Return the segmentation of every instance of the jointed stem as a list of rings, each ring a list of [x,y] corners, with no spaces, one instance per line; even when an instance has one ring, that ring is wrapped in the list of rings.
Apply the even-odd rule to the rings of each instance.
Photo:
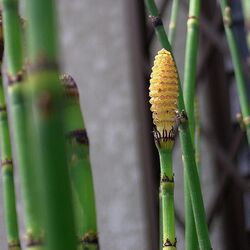
[[[193,209],[198,238],[199,246],[201,250],[211,250],[211,244],[209,238],[208,229],[206,221],[205,211],[203,201],[198,173],[195,160],[195,155],[192,141],[189,129],[188,121],[181,123],[179,129],[182,149],[183,153],[184,161],[184,166],[187,170],[187,177],[189,186]],[[165,31],[161,21],[158,16],[158,11],[154,1],[152,0],[146,0],[146,3],[148,10],[153,17],[153,20],[157,19],[157,22],[153,23],[155,27],[157,36],[162,46],[163,47],[171,52],[172,50]],[[179,111],[185,110],[185,108],[181,84],[179,84]]]
[[[232,22],[233,22],[231,13],[231,9],[229,5],[227,0],[222,0],[220,1],[221,5],[221,8],[223,16],[226,35],[229,47],[231,53],[232,61],[234,66],[236,81],[236,85],[237,87],[241,110],[243,118],[243,122],[245,126],[247,134],[248,143],[250,146],[250,106],[247,94],[246,83],[244,77],[241,61],[234,34],[232,28]]]
[[[174,180],[172,164],[172,149],[158,148],[160,158],[161,174],[161,197],[162,211],[163,243],[162,241],[163,246],[162,249],[171,250],[176,249],[176,244],[175,225],[174,202]]]
[[[187,33],[186,46],[184,76],[184,98],[186,110],[189,121],[189,125],[191,137],[193,145],[195,141],[194,134],[195,136],[195,121],[194,112],[195,94],[196,70],[198,49],[199,29],[200,4],[200,0],[189,0],[189,15],[187,23]],[[198,245],[193,213],[191,201],[190,196],[190,191],[188,187],[187,173],[187,169],[185,167],[184,172],[184,177],[185,199],[185,236],[186,240],[185,242],[187,250],[193,250],[198,249]]]

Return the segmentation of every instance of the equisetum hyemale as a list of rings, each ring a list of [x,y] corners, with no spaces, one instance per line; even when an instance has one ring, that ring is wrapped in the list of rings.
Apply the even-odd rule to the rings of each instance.
[[[174,142],[178,101],[178,75],[176,65],[170,52],[165,49],[161,49],[155,57],[154,65],[152,71],[149,90],[150,90],[150,96],[151,110],[153,114],[153,122],[155,126],[154,135],[157,148],[159,153],[161,174],[160,181],[161,216],[162,234],[162,244],[161,248],[165,250],[175,250],[176,248],[175,226],[174,203],[174,177],[172,163],[172,151]]]

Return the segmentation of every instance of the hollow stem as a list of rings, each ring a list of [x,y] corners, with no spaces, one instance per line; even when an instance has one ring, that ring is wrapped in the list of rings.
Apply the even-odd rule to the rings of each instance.
[[[195,223],[198,237],[199,246],[201,250],[211,250],[211,245],[209,237],[207,224],[206,221],[205,211],[203,201],[201,190],[200,182],[195,160],[195,155],[192,141],[189,128],[189,125],[186,119],[181,119],[184,121],[180,123],[179,130],[182,150],[183,154],[184,162],[184,166],[187,170],[188,185],[190,189],[190,193],[194,214]],[[172,49],[168,40],[165,30],[161,21],[158,15],[158,11],[154,1],[152,0],[146,0],[145,2],[151,17],[152,22],[155,28],[157,36],[162,46],[162,47],[166,49],[172,53]],[[179,82],[179,109],[182,113],[184,117],[186,112],[182,112],[185,108],[182,90],[181,84]]]
[[[160,158],[161,174],[161,181],[160,185],[161,189],[161,195],[162,217],[162,222],[163,236],[162,249],[175,250],[176,248],[175,222],[174,205],[174,180],[172,162],[172,149],[158,148]]]
[[[248,98],[247,93],[246,83],[244,77],[241,60],[240,57],[232,27],[233,19],[232,21],[231,9],[229,5],[227,0],[222,0],[220,1],[221,7],[221,9],[223,17],[225,30],[228,43],[231,55],[235,73],[236,83],[238,93],[243,120],[244,125],[245,125],[248,143],[250,146],[250,107]]]
[[[65,100],[64,112],[65,114],[65,123],[66,139],[68,159],[72,186],[75,192],[76,196],[74,200],[77,216],[78,214],[77,223],[77,229],[78,237],[84,249],[89,250],[99,249],[98,243],[96,214],[95,197],[94,187],[89,152],[89,142],[80,106],[79,95],[76,83],[70,75],[64,75],[60,78],[63,84]]]
[[[40,198],[42,202],[42,212],[44,223],[46,246],[46,250],[72,250],[76,249],[76,238],[70,181],[65,146],[65,137],[63,124],[64,120],[63,111],[63,104],[62,87],[59,80],[58,65],[57,54],[58,56],[57,29],[55,12],[55,1],[51,0],[37,0],[35,1],[26,1],[26,12],[28,25],[27,34],[27,39],[28,43],[27,50],[30,62],[28,74],[28,83],[26,89],[26,93],[30,110],[29,126],[36,129],[30,130],[31,143],[31,149],[34,154],[34,161],[36,164]]]
[[[38,210],[38,203],[36,197],[36,187],[34,179],[33,170],[34,170],[30,163],[30,152],[28,148],[28,142],[26,122],[26,115],[24,98],[23,93],[23,60],[21,38],[21,27],[20,18],[18,12],[18,0],[2,0],[3,10],[4,45],[7,64],[8,93],[9,97],[9,108],[13,123],[13,140],[15,143],[16,157],[17,167],[18,165],[21,181],[21,191],[24,208],[26,237],[26,246],[33,246],[29,249],[38,250],[42,249],[42,230],[40,216]]]
[[[173,49],[174,45],[176,34],[176,29],[178,16],[179,10],[180,0],[173,0],[172,4],[170,20],[169,25],[169,31],[168,35],[170,43]]]
[[[189,0],[189,14],[187,22],[187,31],[186,46],[185,55],[183,92],[184,96],[185,105],[188,118],[191,138],[193,145],[195,141],[195,122],[194,111],[196,76],[197,60],[198,50],[199,30],[200,0]],[[193,250],[198,249],[198,244],[193,212],[190,195],[190,191],[188,185],[187,173],[187,169],[185,167],[184,172],[184,181],[185,203],[185,249],[189,250]]]

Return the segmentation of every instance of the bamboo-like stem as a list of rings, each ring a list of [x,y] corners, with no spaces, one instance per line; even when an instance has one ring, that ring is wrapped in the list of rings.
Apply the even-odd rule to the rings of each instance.
[[[201,157],[200,152],[201,148],[200,147],[201,131],[200,120],[200,116],[199,112],[200,112],[198,99],[197,95],[195,99],[194,110],[195,128],[195,133],[194,137],[195,141],[194,144],[195,152],[195,156],[196,164],[198,168],[198,172],[200,172],[200,165]]]
[[[200,4],[200,0],[189,0],[189,15],[187,23],[187,29],[186,48],[185,53],[184,76],[184,84],[183,91],[186,110],[188,118],[191,137],[194,146],[195,138],[195,123],[194,110],[195,94],[196,70],[198,49],[199,29]],[[198,244],[195,225],[194,220],[193,211],[190,197],[190,193],[188,185],[187,174],[187,170],[188,169],[184,168],[184,175],[185,209],[185,249],[189,250],[193,250],[198,249]]]
[[[249,146],[250,144],[250,106],[248,98],[247,93],[246,83],[244,77],[242,65],[234,34],[232,28],[232,22],[233,22],[231,13],[231,9],[229,5],[227,0],[220,0],[221,8],[224,24],[227,39],[231,55],[235,73],[236,83],[239,98],[240,104],[243,120],[244,125],[245,125],[248,142]]]
[[[65,111],[65,127],[67,142],[67,149],[69,166],[72,185],[76,195],[75,203],[80,203],[74,207],[80,211],[76,211],[76,214],[83,215],[77,219],[78,237],[80,242],[85,250],[94,249],[99,249],[98,245],[97,226],[96,214],[95,197],[94,187],[91,166],[89,155],[89,142],[84,122],[83,116],[81,112],[78,89],[76,84],[72,77],[68,75],[62,75],[61,80],[64,88],[65,104],[64,113]]]
[[[180,138],[184,161],[184,166],[187,170],[187,174],[188,184],[190,189],[190,193],[194,214],[195,223],[196,227],[199,245],[201,250],[211,250],[211,245],[209,237],[208,229],[206,221],[205,211],[203,201],[201,190],[200,182],[195,160],[195,155],[192,141],[189,128],[189,125],[185,116],[185,112],[183,112],[185,108],[183,96],[182,89],[180,82],[179,83],[179,110],[181,111],[180,119],[182,120],[179,127]],[[149,12],[151,15],[151,19],[155,28],[157,36],[162,46],[163,47],[172,53],[172,49],[167,37],[165,30],[159,16],[158,15],[158,11],[154,1],[152,0],[145,0]]]
[[[161,185],[160,183],[161,191],[162,216],[163,242],[163,249],[175,250],[176,248],[175,222],[174,205],[174,180],[172,164],[172,149],[162,148],[158,147],[159,157],[160,155],[161,177]]]
[[[17,0],[2,0],[3,8],[3,17],[4,39],[4,44],[7,62],[8,93],[10,102],[10,108],[13,124],[13,139],[15,143],[17,166],[18,166],[21,180],[21,190],[24,208],[26,236],[27,241],[25,245],[32,246],[30,249],[37,250],[42,249],[41,245],[42,239],[42,232],[40,216],[38,210],[38,205],[36,197],[36,192],[33,170],[30,163],[30,152],[28,148],[28,142],[26,122],[26,115],[24,98],[23,93],[23,80],[22,82],[23,75],[22,68],[23,60],[21,38],[21,27],[20,18],[18,14],[18,4]]]
[[[19,237],[18,225],[17,216],[15,194],[14,180],[13,173],[13,165],[10,138],[8,122],[6,105],[4,96],[4,92],[2,84],[2,79],[0,79],[0,139],[1,157],[2,173],[3,191],[4,207],[5,225],[6,223],[7,238],[9,249],[13,249],[17,250],[21,249]]]
[[[31,113],[30,126],[36,129],[31,130],[32,139],[31,144],[35,157],[35,162],[38,174],[40,179],[38,184],[42,202],[44,224],[46,245],[46,250],[76,250],[76,238],[70,181],[65,145],[65,138],[63,124],[64,120],[63,113],[63,103],[62,86],[60,85],[58,69],[58,55],[57,30],[55,14],[55,1],[51,0],[37,0],[35,1],[26,1],[26,12],[28,24],[27,37],[28,44],[27,49],[30,63],[28,75],[28,83],[26,89],[27,97]]]
[[[13,171],[13,164],[10,135],[7,110],[2,79],[2,75],[0,75],[0,149],[2,172],[3,191],[4,209],[4,214],[7,236],[8,248],[17,250],[21,249],[19,237],[18,222],[17,217],[16,204],[16,200]],[[2,17],[2,13],[0,13],[0,60],[2,65],[4,42],[3,40]]]
[[[173,49],[175,40],[176,34],[176,30],[178,15],[179,10],[180,0],[173,0],[172,4],[170,20],[169,25],[169,30],[168,35],[169,41]]]

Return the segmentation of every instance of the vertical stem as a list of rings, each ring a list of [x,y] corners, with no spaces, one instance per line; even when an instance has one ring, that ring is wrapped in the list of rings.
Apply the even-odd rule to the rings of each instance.
[[[184,162],[184,166],[187,170],[187,174],[188,184],[190,189],[190,193],[194,214],[195,223],[198,237],[199,246],[201,250],[211,250],[211,245],[209,237],[208,229],[206,221],[205,211],[203,201],[201,190],[200,182],[195,160],[195,155],[193,145],[187,120],[180,124],[179,128],[181,144],[182,149],[183,153]],[[172,53],[172,49],[169,42],[165,31],[161,21],[158,15],[158,11],[154,1],[152,0],[146,0],[145,2],[149,11],[151,15],[151,19],[156,31],[157,36],[162,46],[162,47],[166,49]],[[181,111],[185,110],[185,108],[182,90],[181,84],[179,82],[179,110]],[[183,118],[186,116],[182,114]]]
[[[38,0],[34,1],[28,0],[26,3],[26,10],[28,25],[27,42],[28,40],[28,52],[30,63],[27,86],[26,91],[31,114],[30,127],[36,128],[30,131],[32,137],[31,148],[34,152],[37,171],[40,181],[38,184],[42,202],[43,215],[46,238],[47,250],[72,250],[76,249],[76,240],[70,183],[65,146],[65,138],[63,124],[64,120],[63,113],[63,103],[62,88],[59,81],[58,64],[57,54],[58,56],[57,30],[55,14],[55,1],[51,0]]]
[[[13,172],[13,164],[11,148],[9,129],[6,105],[4,96],[4,92],[2,84],[2,79],[1,77],[0,88],[0,141],[2,173],[3,188],[4,210],[6,228],[7,234],[7,238],[9,249],[17,249],[15,250],[21,249],[20,244],[19,237],[17,216],[15,196],[15,192]]]
[[[21,187],[24,209],[27,246],[33,246],[29,249],[42,249],[41,245],[42,241],[42,233],[40,216],[38,212],[38,208],[36,196],[36,183],[33,177],[33,169],[30,163],[30,153],[28,149],[28,142],[26,122],[26,117],[25,104],[23,94],[23,74],[22,70],[23,62],[21,38],[21,25],[20,18],[18,14],[18,0],[2,0],[3,8],[4,45],[6,54],[7,64],[8,92],[10,103],[10,108],[13,124],[13,139],[15,142],[17,162],[17,167],[18,165],[21,181]]]
[[[79,95],[76,83],[70,75],[63,75],[61,78],[64,87],[65,105],[64,111],[65,115],[65,126],[68,158],[72,187],[76,194],[74,201],[76,210],[76,214],[80,217],[77,220],[77,231],[80,243],[82,244],[84,249],[99,249],[98,242],[97,227],[96,212],[94,186],[89,153],[89,142],[80,105]]]
[[[249,101],[247,95],[246,83],[244,77],[242,66],[239,53],[233,32],[232,27],[232,22],[233,22],[231,13],[231,9],[229,5],[227,0],[222,0],[220,1],[221,7],[221,9],[223,17],[225,30],[228,43],[231,55],[235,73],[237,90],[240,102],[240,105],[243,118],[243,122],[246,128],[248,143],[250,146],[250,108]]]
[[[0,75],[0,149],[2,172],[3,192],[4,214],[7,236],[8,248],[19,250],[21,249],[19,237],[18,222],[17,218],[16,203],[15,188],[14,184],[13,167],[13,163],[11,145],[10,134],[9,130],[8,117],[3,85],[2,82],[2,75]],[[0,13],[0,59],[0,60],[2,66],[3,52],[4,48],[2,20],[2,13]]]
[[[168,35],[170,43],[173,49],[174,45],[176,34],[177,18],[178,18],[179,6],[180,0],[173,0],[171,12],[171,15],[169,25],[169,31]]]
[[[243,8],[245,19],[246,34],[247,36],[248,49],[250,50],[250,4],[249,0],[244,0],[242,1],[243,7]]]
[[[160,158],[161,174],[161,196],[162,212],[163,244],[163,249],[175,250],[176,248],[175,222],[174,205],[174,180],[172,164],[172,149],[158,148]]]
[[[194,136],[195,132],[195,121],[194,112],[195,92],[196,72],[197,60],[198,48],[199,30],[200,0],[189,0],[189,15],[187,23],[187,27],[186,50],[185,54],[184,77],[184,89],[183,89],[185,105],[188,118],[191,137],[193,145],[194,145],[195,140]],[[187,173],[187,169],[185,167],[184,172],[184,181],[185,203],[185,236],[186,240],[185,242],[186,246],[185,249],[190,250],[198,249],[198,245],[196,232],[194,220],[193,211],[190,196],[190,191],[188,187]]]

